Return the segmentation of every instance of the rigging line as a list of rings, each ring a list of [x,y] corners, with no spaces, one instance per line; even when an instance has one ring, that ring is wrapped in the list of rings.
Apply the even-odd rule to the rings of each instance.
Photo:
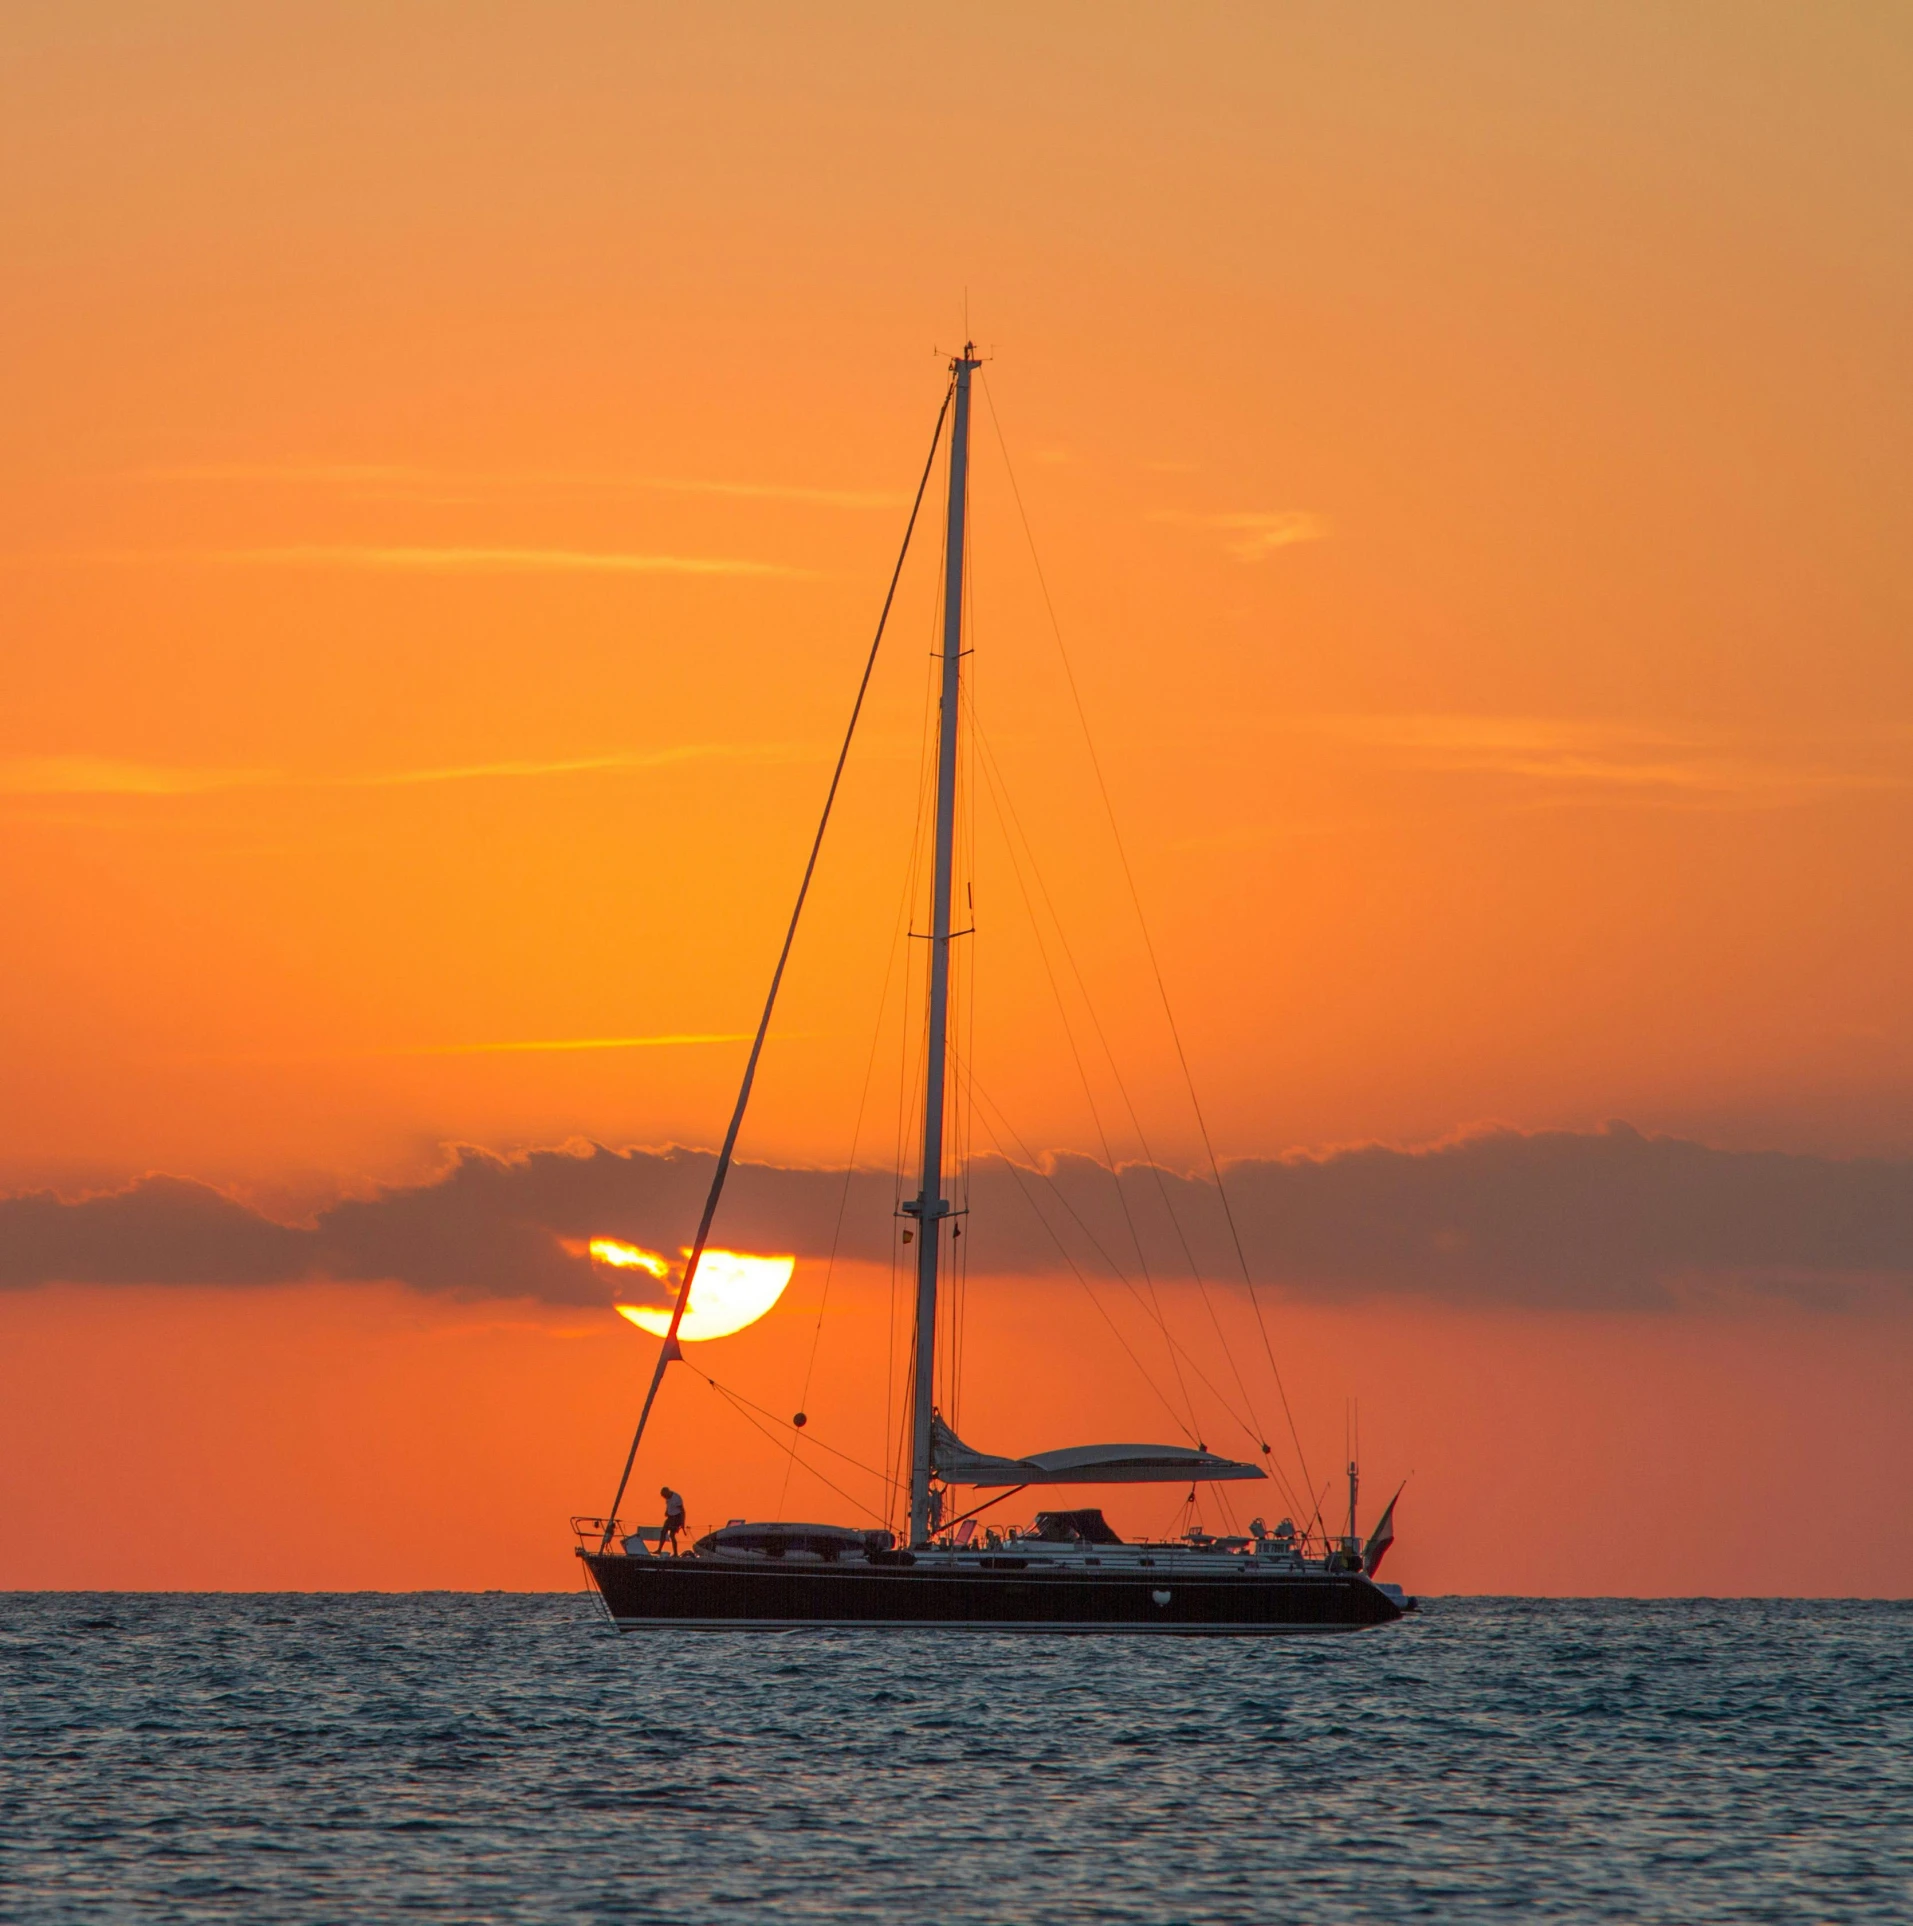
[[[956,1088],[960,1121],[959,1161],[962,1203],[966,1222],[971,1204],[974,1138],[974,1088],[969,1066],[973,1059],[977,997],[975,981],[978,944],[973,940],[966,946],[967,984],[965,1000],[966,1022],[965,1040],[958,1060]],[[971,1245],[961,1239],[962,1223],[952,1223],[952,1254],[958,1279],[959,1318],[957,1396],[952,1399],[952,1423],[961,1422],[960,1397],[967,1346],[967,1324]],[[972,930],[975,926],[973,886],[969,895]],[[974,847],[970,875],[974,874]]]
[[[1024,854],[1050,913],[1055,932],[1069,959],[1091,1020],[1097,1031],[1126,1102],[1127,1096],[1090,998],[1052,903],[1032,846],[1018,815],[999,761],[986,741],[984,747],[986,781],[1011,860],[1012,873],[1016,879],[1067,1042],[1103,1152],[1104,1163],[1114,1186],[1118,1204],[1149,1296],[1152,1314],[1166,1334],[1168,1327],[1160,1302],[1156,1283],[1121,1178],[1116,1158],[1093,1091],[1060,988],[1017,852],[1017,837],[1021,838]],[[1171,1347],[1171,1362],[1187,1402],[1187,1386],[1183,1381],[1180,1361]],[[1241,1386],[1243,1402],[1254,1419],[1253,1402]],[[1145,1158],[1151,1154],[1138,1124],[1136,1133],[1143,1143]],[[1132,1124],[1136,1123],[1133,1106],[1129,1106]],[[1170,1214],[1172,1225],[1176,1222],[1172,1208]],[[1228,1348],[1218,1329],[1219,1340]],[[1016,836],[1010,832],[1014,823]],[[978,723],[977,732],[981,738],[981,729]]]
[[[897,1282],[897,1244],[894,1235],[891,1240],[890,1279],[886,1342],[885,1408],[883,1439],[886,1456],[885,1484],[886,1525],[890,1522],[896,1495],[887,1453],[893,1413]]]
[[[1147,1302],[1133,1280],[1115,1260],[1062,1189],[1010,1123],[1006,1112],[978,1080],[975,1084],[976,1094],[996,1117],[1023,1159],[1020,1167],[1009,1158],[997,1130],[986,1115],[983,1120],[999,1153],[1014,1172],[1024,1168],[1049,1190],[1116,1281],[1126,1289],[1145,1315],[1155,1322],[1172,1355],[1178,1353],[1226,1413],[1246,1434],[1255,1435],[1250,1424],[1229,1406],[1226,1399],[1190,1353],[1178,1341],[1164,1316]],[[1190,1423],[1197,1422],[1191,1409]],[[1200,1435],[1192,1429],[1188,1435]]]
[[[948,1219],[947,1271],[950,1303],[950,1337],[945,1408],[952,1426],[960,1424],[967,1355],[969,1270],[968,1249],[962,1238],[963,1221],[970,1205],[971,1118],[968,1086],[963,1067],[973,1043],[975,1006],[974,987],[974,940],[959,949],[951,975],[950,1033],[964,1036],[948,1086],[951,1159],[950,1186],[960,1210]],[[965,901],[973,907],[974,835],[973,812],[969,806],[970,782],[960,771],[959,832],[963,838]],[[974,936],[974,915],[967,926]]]
[[[1050,1190],[1115,1278],[1122,1283],[1147,1315],[1150,1309],[1135,1286],[1113,1259],[1051,1176],[1043,1169],[1033,1153],[1009,1123],[1006,1113],[978,1080],[973,1080],[976,1094],[990,1110],[994,1110],[1012,1141],[1020,1152],[1029,1171]],[[1173,1356],[1179,1351],[1190,1368],[1227,1416],[1259,1445],[1263,1443],[1255,1426],[1230,1406],[1227,1399],[1192,1354],[1182,1347],[1164,1318],[1157,1314],[1157,1320],[1166,1346]],[[1280,1461],[1269,1454],[1266,1462],[1282,1495],[1293,1511],[1300,1509],[1299,1501]],[[1021,1179],[1017,1166],[1004,1151],[1001,1139],[985,1114],[984,1124],[1004,1161],[1021,1188]],[[1054,1229],[1038,1210],[1037,1216],[1074,1270],[1074,1263]],[[1094,1293],[1081,1272],[1076,1272],[1081,1282]],[[1167,1398],[1157,1389],[1157,1395],[1167,1406]],[[1193,1438],[1199,1435],[1196,1431],[1186,1431]],[[1141,1367],[1132,1350],[1131,1357]],[[1174,1420],[1181,1427],[1181,1418]],[[1151,1390],[1156,1389],[1151,1379]]]
[[[947,1532],[966,1521],[1028,1489],[1028,1485],[1019,1485],[1008,1489],[948,1521],[941,1529]]]
[[[964,1040],[951,1096],[954,1159],[953,1188],[966,1218],[970,1206],[973,1139],[973,1093],[963,1067],[973,1056],[977,1007],[977,955],[975,900],[977,825],[975,806],[977,747],[974,730],[965,735],[960,726],[965,709],[974,723],[977,696],[978,610],[974,580],[978,544],[972,538],[965,548],[966,577],[965,610],[970,633],[970,669],[959,676],[957,688],[960,760],[957,825],[970,939],[958,953],[954,989],[960,1014],[953,1022],[953,1032],[960,1022]],[[954,1304],[950,1412],[951,1424],[960,1424],[967,1357],[969,1285],[969,1246],[962,1241],[962,1219],[952,1219],[950,1248]]]
[[[615,1517],[624,1494],[648,1420],[669,1362],[678,1352],[678,1333],[729,1171],[779,991],[870,682],[955,388],[952,380],[939,411],[931,445],[861,677],[853,707],[733,1111],[679,1291],[608,1517]],[[609,1548],[611,1529],[608,1523],[599,1551]]]
[[[1306,1484],[1312,1484],[1288,1395],[1268,1332],[1260,1297],[1247,1259],[1185,1051],[1120,828],[1060,626],[986,375],[981,385],[1037,575],[1056,646],[1111,830],[1200,1134],[1287,1423]]]
[[[913,1021],[920,1025],[928,1019],[911,1017],[914,970],[904,969],[897,1061],[898,1074],[892,1157],[892,1215],[890,1296],[888,1309],[885,1447],[888,1454],[898,1385],[895,1370],[900,1297],[907,1286],[907,1276],[900,1273],[901,1243],[896,1228],[904,1196],[909,1114],[923,1065],[912,1053]],[[936,712],[938,682],[933,647],[925,653],[919,733],[919,779],[904,892],[903,917],[907,956],[911,917],[919,897],[926,840],[925,824],[934,790],[935,774],[932,719]],[[902,1502],[902,1452],[907,1420],[896,1414],[897,1451],[886,1458],[891,1486],[886,1507]],[[913,1329],[906,1356],[906,1383],[913,1382],[915,1338]],[[941,557],[948,538],[941,539],[938,576],[942,574]],[[934,630],[936,609],[934,603],[931,611]]]
[[[879,1000],[871,1048],[867,1062],[828,1258],[824,1286],[797,1409],[806,1411],[848,1203],[856,1171],[856,1155],[882,1037],[883,1023],[894,973],[898,946],[894,930],[889,961]],[[778,1506],[781,1513],[788,1487],[788,1467]]]
[[[814,1446],[882,1483],[885,1475],[881,1469],[872,1467],[838,1448],[829,1445],[805,1431],[800,1437],[800,1443]],[[754,1411],[775,1425],[788,1425],[778,1415],[731,1388],[721,1385],[706,1371],[693,1367],[715,1390]]]
[[[1067,1043],[1103,1153],[1104,1159],[1157,1322],[1167,1330],[1154,1280],[1070,1020],[1005,815],[1004,783],[1000,767],[988,748],[981,765],[1016,880]],[[1170,1358],[1192,1425],[1198,1424],[1179,1359],[1171,1345]],[[980,739],[982,730],[972,717],[973,734]]]
[[[1127,1356],[1178,1429],[1182,1429],[1192,1442],[1200,1442],[1195,1432],[1189,1429],[1168,1398],[1150,1374],[1086,1276],[1024,1184],[1019,1167],[1006,1153],[989,1118],[986,1114],[983,1118],[984,1127],[1034,1215],[1056,1245],[1059,1254],[1111,1330]]]
[[[901,1222],[910,1150],[910,1122],[920,1107],[918,1100],[927,1072],[928,1001],[925,981],[917,1018],[910,1017],[914,971],[906,968],[899,1038],[898,1102],[893,1150],[892,1331],[901,1315],[910,1333],[902,1389],[914,1384],[917,1335],[909,1301],[911,1263],[897,1270],[911,1233],[905,1229],[900,1240],[894,1226]],[[925,656],[919,799],[912,835],[912,860],[906,895],[906,951],[910,936],[909,917],[920,898],[928,836],[925,828],[934,805],[936,774],[934,718],[938,709],[938,677],[934,649]],[[897,1444],[893,1482],[897,1502],[902,1505],[907,1487],[903,1468],[908,1446],[910,1407],[907,1398],[897,1415]],[[900,1386],[893,1382],[886,1389],[887,1413]]]
[[[994,771],[994,780],[1001,795],[1000,811],[1005,808],[1020,840],[1059,943],[1073,975],[1080,995],[1134,1130],[1164,1209],[1223,1352],[1228,1357],[1243,1405],[1248,1410],[1257,1434],[1256,1441],[1264,1457],[1273,1456],[1234,1349],[1224,1333],[1205,1278],[1195,1259],[1180,1218],[1171,1199],[1162,1169],[1155,1157],[1090,992],[1048,888],[1032,842],[1016,808],[1000,763],[992,746],[982,738],[981,724],[977,722],[972,725],[983,746],[986,773]],[[1148,1270],[1132,1220],[1129,1227],[1147,1278]],[[1116,1166],[1105,1136],[1105,1152],[1114,1175]],[[1088,1092],[1087,1080],[1079,1059],[1079,1076],[1084,1077],[1086,1096]],[[1052,975],[1052,991],[1057,993],[1060,1011],[1061,1000]],[[1126,1221],[1130,1216],[1125,1198],[1124,1211]],[[1095,1107],[1093,1095],[1089,1099],[1094,1116]],[[1121,1182],[1118,1176],[1118,1195],[1122,1196]],[[1036,919],[1032,908],[1031,919],[1034,928]],[[1039,931],[1038,944],[1042,950],[1042,939]],[[1149,1280],[1153,1299],[1154,1281]],[[1020,887],[1023,879],[1017,870]],[[1011,861],[1015,869],[1014,849]]]
[[[908,1516],[907,1485],[904,1464],[911,1443],[908,1427],[900,1422],[897,1427],[894,1454],[889,1462],[892,1467],[891,1485],[898,1511],[897,1523],[907,1526]],[[910,1340],[906,1356],[906,1383],[914,1384],[917,1351],[919,1335],[912,1318]],[[886,1526],[892,1523],[887,1500]],[[906,1272],[906,1288],[909,1280]]]
[[[802,1391],[807,1396],[813,1376],[820,1334],[855,1170],[856,1149],[859,1145],[877,1058],[881,1048],[884,1019],[901,949],[900,937],[907,923],[911,894],[908,874],[896,916],[873,1029],[873,1035],[852,1133],[850,1152],[834,1226],[826,1274],[824,1301],[820,1308]]]
[[[995,1115],[1023,1159],[1023,1167],[1050,1191],[1117,1282],[1122,1284],[1146,1315],[1156,1323],[1171,1353],[1178,1353],[1229,1418],[1251,1438],[1258,1437],[1252,1424],[1233,1408],[1188,1349],[1179,1343],[1165,1316],[1144,1299],[1133,1281],[1108,1251],[1056,1181],[1010,1123],[1004,1107],[994,1099],[978,1079],[975,1084],[976,1093]],[[1000,1154],[1005,1155],[1001,1138],[985,1116],[984,1122]]]
[[[805,1463],[802,1468],[827,1486],[841,1498],[881,1524],[886,1522],[867,1505],[826,1476],[813,1465]],[[781,1443],[769,1429],[742,1406],[738,1399],[713,1380],[707,1378],[706,1382],[737,1409],[739,1414],[758,1431],[781,1449]]]
[[[885,1426],[886,1452],[893,1422],[898,1384],[895,1373],[900,1282],[901,1247],[894,1225],[901,1215],[905,1177],[907,1115],[916,1080],[910,1051],[913,971],[904,969],[897,1058],[898,1078],[892,1157],[892,1233],[889,1247],[890,1275],[886,1338]],[[924,824],[934,781],[930,719],[935,712],[936,682],[934,658],[926,654],[920,729],[919,782],[900,915],[905,936],[920,885],[925,841]],[[886,1504],[894,1502],[902,1486],[899,1471]],[[899,1440],[904,1428],[899,1420]]]
[[[924,829],[933,807],[936,779],[935,730],[932,723],[941,703],[934,645],[924,661],[924,687],[920,726],[919,784],[905,892],[906,934],[909,914],[918,900],[928,839]],[[904,1192],[909,1117],[915,1108],[914,1099],[924,1067],[920,1057],[913,1066],[909,1046],[911,1031],[911,972],[906,971],[899,1053],[898,1103],[893,1151],[893,1215],[900,1215]],[[928,1019],[926,1008],[921,1024],[926,1035]],[[940,554],[947,552],[947,533]]]
[[[940,691],[938,617],[940,603],[932,603],[932,643],[923,662],[923,691],[919,730],[919,779],[916,811],[912,829],[906,896],[908,907],[914,909],[922,882],[930,837],[925,830],[933,815],[937,782],[937,720],[940,710]],[[906,1112],[915,1108],[905,1100],[914,1096],[916,1087],[907,1058],[909,976],[907,972],[903,1063],[900,1068],[900,1093],[895,1155],[897,1166],[895,1203],[903,1202],[902,1169],[908,1134]],[[942,577],[942,558],[947,552],[947,530],[940,540],[938,579]]]
[[[1173,1352],[1175,1339],[1160,1311],[1147,1304],[1135,1284],[1107,1250],[1059,1186],[1010,1123],[1004,1109],[973,1076],[975,1093],[995,1116],[1023,1158],[1023,1166],[1049,1189],[1117,1282],[1121,1283],[1140,1307],[1157,1325]],[[1001,1137],[986,1115],[983,1121],[1000,1156],[1009,1162]],[[1214,1394],[1216,1388],[1204,1377],[1203,1381]],[[1196,1422],[1192,1408],[1188,1414],[1192,1425]],[[1243,1422],[1236,1413],[1229,1413],[1239,1424]],[[1193,1359],[1187,1359],[1201,1377]]]
[[[1022,1167],[1010,1158],[987,1113],[983,1118],[984,1126],[1010,1174],[1060,1253],[1114,1332],[1138,1370],[1184,1434],[1199,1442],[1199,1433],[1184,1425],[1166,1396],[1154,1382],[1051,1223],[1037,1207],[1021,1176],[1024,1168],[1046,1186],[1111,1272],[1147,1315],[1151,1309],[1054,1180],[1042,1167],[979,1080],[975,1080],[975,1093],[996,1116],[1024,1159]],[[1255,1427],[1229,1405],[1228,1400],[1198,1362],[1177,1339],[1165,1320],[1158,1319],[1161,1334],[1173,1358],[1177,1352],[1227,1416],[1255,1442],[1261,1442]],[[1266,1463],[1280,1494],[1293,1511],[1301,1507],[1281,1462],[1269,1455]]]
[[[1070,970],[1142,1151],[1156,1176],[1167,1216],[1174,1228],[1192,1279],[1201,1284],[1203,1279],[1177,1213],[1161,1180],[1161,1167],[1151,1147],[1120,1066],[1044,876],[1032,840],[1016,806],[999,758],[986,740],[984,746],[1001,790],[1002,802],[1020,840],[1056,936]]]
[[[856,1171],[856,1156],[883,1034],[883,1026],[900,947],[899,937],[907,921],[911,894],[907,880],[893,932],[868,1056],[833,1233],[819,1309],[797,1409],[806,1411],[848,1203]],[[780,1514],[787,1496],[790,1467],[788,1462],[778,1505]],[[791,1463],[795,1463],[795,1446],[793,1442]]]

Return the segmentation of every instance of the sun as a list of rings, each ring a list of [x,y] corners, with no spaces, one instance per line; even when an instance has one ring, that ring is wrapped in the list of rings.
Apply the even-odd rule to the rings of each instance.
[[[679,1328],[679,1339],[695,1342],[731,1335],[758,1321],[776,1305],[793,1275],[795,1259],[789,1255],[756,1255],[707,1248],[701,1259],[691,1298]],[[639,1269],[664,1278],[671,1267],[653,1253],[595,1238],[590,1245],[592,1259],[618,1267]],[[671,1306],[618,1304],[619,1314],[646,1331],[663,1337],[669,1329]]]

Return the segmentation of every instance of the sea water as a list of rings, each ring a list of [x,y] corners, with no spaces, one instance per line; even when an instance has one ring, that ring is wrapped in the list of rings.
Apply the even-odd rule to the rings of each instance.
[[[853,1633],[614,1635],[582,1596],[0,1595],[0,1916],[9,1921],[765,1921],[1742,1921],[1913,1920],[1913,1605],[1860,1603],[1434,1600],[1404,1624],[1345,1637],[1198,1640]]]

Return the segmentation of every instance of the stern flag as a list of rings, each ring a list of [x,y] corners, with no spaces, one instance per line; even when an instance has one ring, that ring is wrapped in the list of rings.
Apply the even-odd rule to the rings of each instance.
[[[1394,1540],[1393,1511],[1406,1481],[1391,1499],[1373,1530],[1364,1549],[1362,1566],[1371,1577]]]

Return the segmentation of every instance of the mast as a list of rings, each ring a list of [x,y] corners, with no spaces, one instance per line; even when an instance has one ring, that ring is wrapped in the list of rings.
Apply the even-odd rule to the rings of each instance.
[[[980,362],[969,342],[951,364],[954,400],[949,470],[932,917],[920,1187],[917,1196],[902,1208],[918,1220],[909,1543],[924,1544],[930,1537],[930,1453],[933,1404],[937,1294],[942,1226],[952,1207],[942,1195],[952,896],[971,378]]]

